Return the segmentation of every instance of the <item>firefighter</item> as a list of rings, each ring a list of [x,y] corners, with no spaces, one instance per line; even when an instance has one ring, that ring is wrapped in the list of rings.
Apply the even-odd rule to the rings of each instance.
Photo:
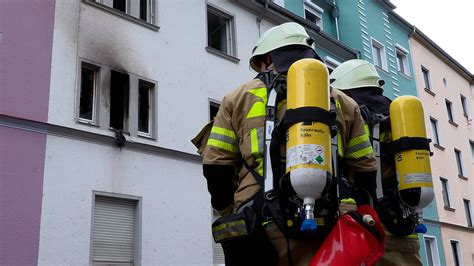
[[[396,177],[394,156],[389,155],[381,157],[381,172],[383,192],[384,194],[382,198],[376,202],[376,209],[380,217],[385,228],[386,239],[384,256],[375,265],[423,265],[419,254],[419,243],[417,234],[413,234],[414,222],[409,219],[403,217],[400,205],[402,204],[397,194],[397,177]],[[391,100],[383,95],[383,87],[384,82],[380,77],[373,64],[367,61],[358,59],[353,59],[345,62],[337,67],[331,74],[331,86],[342,91],[352,98],[359,104],[362,111],[363,117],[369,125],[369,131],[372,132],[373,128],[376,124],[380,123],[380,142],[387,142],[391,141],[390,121],[388,119]]]
[[[222,216],[213,226],[213,234],[215,241],[221,243],[224,251],[226,265],[308,265],[323,239],[318,238],[302,239],[294,239],[274,222],[282,217],[262,218],[261,203],[263,195],[260,183],[264,170],[264,127],[266,119],[266,108],[268,87],[282,79],[285,85],[285,76],[290,66],[296,61],[306,58],[320,59],[315,50],[313,40],[300,24],[289,22],[272,28],[265,32],[257,42],[249,62],[252,69],[260,73],[256,78],[246,82],[229,93],[224,97],[212,126],[208,126],[208,133],[202,132],[193,141],[203,157],[203,172],[211,198],[212,207]],[[339,154],[345,158],[349,180],[361,191],[365,191],[372,196],[375,192],[375,184],[376,164],[368,133],[364,130],[365,123],[361,116],[358,106],[350,97],[337,90],[332,90],[331,94],[335,103],[335,121],[339,142]],[[284,85],[278,92],[276,116],[279,120],[284,116],[286,109],[286,93]],[[339,207],[345,211],[356,208],[353,200],[349,199]],[[358,197],[361,205],[368,198]],[[286,143],[281,143],[283,151]]]

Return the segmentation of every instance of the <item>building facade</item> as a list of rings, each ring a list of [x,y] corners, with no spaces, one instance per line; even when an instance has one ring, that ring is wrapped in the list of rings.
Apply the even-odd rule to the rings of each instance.
[[[79,264],[110,263],[201,265],[221,263],[213,248],[210,226],[213,216],[199,158],[190,141],[211,118],[223,96],[241,83],[254,77],[248,65],[252,49],[260,34],[274,25],[293,20],[303,23],[315,40],[322,55],[343,61],[357,57],[357,52],[277,4],[258,1],[147,1],[103,0],[63,1],[0,1],[1,89],[0,105],[1,219],[0,264]]]
[[[473,92],[473,78],[471,73],[445,52],[423,33],[415,27],[410,41],[413,54],[413,58],[416,80],[420,98],[424,104],[427,129],[432,129],[427,133],[432,140],[432,150],[434,154],[431,158],[432,173],[435,193],[435,199],[439,221],[430,221],[441,226],[441,236],[432,235],[429,231],[424,237],[423,246],[426,253],[425,261],[426,265],[473,265],[474,247],[472,240],[474,236],[472,207],[471,202],[474,196],[473,169],[474,154],[473,143],[474,133],[471,111],[474,103]],[[442,247],[440,254],[436,254],[436,245]]]

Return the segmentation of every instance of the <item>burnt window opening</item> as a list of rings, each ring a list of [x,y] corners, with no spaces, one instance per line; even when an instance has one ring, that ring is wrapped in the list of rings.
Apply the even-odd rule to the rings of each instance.
[[[138,131],[140,135],[151,136],[151,132],[152,102],[152,98],[154,86],[155,84],[141,80],[139,81],[138,102]]]
[[[209,116],[210,121],[214,120],[214,119],[216,116],[218,112],[220,105],[221,104],[211,101],[209,104],[209,110],[210,118]]]
[[[140,0],[140,13],[139,17],[141,20],[148,21],[148,0]]]
[[[110,100],[110,127],[117,130],[124,130],[127,119],[128,121],[129,107],[129,75],[114,71],[111,71],[111,77]]]
[[[229,15],[208,5],[207,14],[208,46],[220,51],[226,54],[234,56],[233,23],[233,17]]]
[[[126,13],[127,9],[126,11],[126,2],[128,1],[124,0],[113,0],[113,8],[121,11]]]
[[[79,118],[91,122],[94,120],[94,109],[95,111],[94,104],[95,100],[94,100],[96,84],[97,73],[97,69],[87,66],[83,64],[81,67],[81,80],[80,93],[79,114]]]

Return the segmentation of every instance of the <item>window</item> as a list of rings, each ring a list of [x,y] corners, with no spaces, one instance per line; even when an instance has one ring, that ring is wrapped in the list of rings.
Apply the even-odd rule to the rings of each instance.
[[[209,104],[209,119],[210,121],[214,120],[214,119],[218,112],[220,105],[219,103],[212,101],[210,101]]]
[[[212,6],[208,5],[207,12],[208,47],[226,54],[231,56],[235,56],[234,34],[233,17],[216,8]]]
[[[442,190],[443,200],[445,209],[446,208],[452,208],[451,203],[450,191],[449,190],[448,181],[446,178],[440,177],[441,184]]]
[[[450,240],[451,246],[453,257],[454,266],[461,266],[462,264],[460,250],[459,245],[459,241],[455,240]]]
[[[425,68],[422,65],[421,69],[422,68],[423,79],[423,83],[425,90],[431,91],[432,90],[431,88],[430,75],[429,70]]]
[[[153,98],[154,84],[143,80],[139,80],[138,91],[138,135],[149,137],[151,137],[152,120],[153,110]]]
[[[433,142],[435,145],[441,145],[438,131],[438,124],[437,120],[431,117],[430,116],[430,121],[432,130],[432,134]]]
[[[110,127],[114,129],[123,131],[127,130],[128,113],[129,105],[129,76],[126,74],[114,71],[111,71],[111,77],[110,100]]]
[[[470,200],[466,199],[463,199],[465,212],[467,222],[467,226],[470,227],[472,227],[473,226],[472,221],[472,215],[471,211]]]
[[[80,81],[81,81],[80,87],[79,112],[79,121],[87,123],[95,123],[96,112],[97,82],[99,68],[95,66],[82,62],[81,67]]]
[[[396,52],[397,64],[397,68],[400,73],[402,73],[407,76],[410,76],[408,61],[408,51],[400,46],[398,45],[396,45]]]
[[[324,61],[330,73],[338,66],[341,64],[340,62],[328,56],[326,56],[325,58],[324,56]]]
[[[445,100],[446,106],[448,117],[449,122],[452,122],[453,124],[454,120],[452,108],[452,103],[448,100],[447,99]]]
[[[92,243],[91,258],[92,264],[112,264],[116,265],[120,264],[135,265],[139,265],[139,233],[140,223],[139,206],[140,198],[128,198],[118,197],[96,193],[94,196],[92,223]]]
[[[424,240],[427,259],[427,266],[431,266],[440,265],[439,258],[438,250],[437,247],[436,238],[431,236],[424,235]]]
[[[461,151],[456,149],[454,149],[455,153],[456,161],[458,169],[458,173],[460,177],[464,177],[463,169],[462,156]]]
[[[304,5],[305,12],[305,16],[306,20],[310,21],[322,29],[323,29],[323,21],[322,19],[324,10],[310,0],[305,0]]]
[[[374,39],[372,39],[372,47],[373,61],[374,65],[382,69],[387,70],[386,61],[385,49],[383,45],[379,42]]]
[[[114,9],[124,13],[135,18],[145,21],[149,23],[153,23],[153,1],[147,0],[94,0],[97,2]],[[94,1],[90,0],[88,1]]]
[[[471,153],[471,157],[474,162],[474,141],[470,140],[469,143],[470,141]]]
[[[467,102],[466,97],[465,97],[462,95],[460,95],[461,102],[464,116],[467,118],[469,117],[469,111]]]

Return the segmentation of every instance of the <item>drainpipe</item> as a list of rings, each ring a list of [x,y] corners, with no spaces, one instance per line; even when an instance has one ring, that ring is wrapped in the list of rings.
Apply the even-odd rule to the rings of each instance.
[[[333,0],[334,7],[333,8],[333,15],[335,19],[336,31],[336,36],[338,41],[340,41],[339,28],[339,21],[338,23],[339,12],[338,7],[336,3],[336,0]],[[335,13],[337,14],[334,14]]]

